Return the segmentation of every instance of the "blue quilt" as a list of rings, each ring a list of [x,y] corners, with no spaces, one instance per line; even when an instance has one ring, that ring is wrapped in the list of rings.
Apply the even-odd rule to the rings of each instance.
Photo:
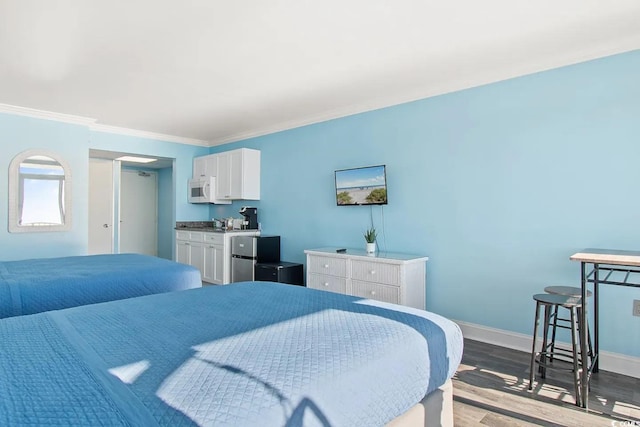
[[[433,313],[333,293],[270,282],[247,282],[223,286],[214,286],[174,293],[167,293],[0,320],[0,425],[87,425],[182,426],[205,425],[230,426],[381,426],[404,412],[454,375],[462,356],[462,333],[456,324]]]
[[[0,318],[23,315],[151,294],[201,287],[200,273],[196,268],[164,259],[138,254],[113,254],[24,260],[20,261],[0,262]]]

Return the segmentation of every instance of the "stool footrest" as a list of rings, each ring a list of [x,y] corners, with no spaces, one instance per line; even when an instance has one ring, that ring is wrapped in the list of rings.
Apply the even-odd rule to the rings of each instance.
[[[574,370],[573,366],[568,366],[566,367],[562,366],[554,365],[554,362],[557,361],[569,364],[573,364],[573,360],[569,358],[569,355],[565,355],[546,352],[541,352],[536,354],[535,363],[538,365],[547,368],[559,370],[563,370],[573,372]],[[543,362],[541,359],[543,355],[548,361]],[[581,369],[578,370],[581,371]]]

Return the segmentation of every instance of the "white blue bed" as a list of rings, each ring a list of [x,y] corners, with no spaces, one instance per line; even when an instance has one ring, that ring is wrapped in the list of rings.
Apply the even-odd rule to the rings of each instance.
[[[169,294],[159,294],[0,320],[0,425],[87,425],[182,426],[205,425],[228,426],[378,426],[396,419],[452,377],[462,357],[462,334],[455,323],[432,313],[333,293],[270,282],[246,282],[220,287],[208,287]]]
[[[23,315],[151,294],[188,289],[202,286],[200,274],[196,268],[164,259],[140,254],[112,254],[38,259],[4,262],[0,262],[0,318]]]

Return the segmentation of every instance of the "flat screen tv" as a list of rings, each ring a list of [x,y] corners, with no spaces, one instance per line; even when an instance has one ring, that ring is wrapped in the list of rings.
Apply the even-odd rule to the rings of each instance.
[[[336,200],[338,206],[375,205],[382,205],[387,204],[386,169],[384,165],[338,170],[335,171]]]

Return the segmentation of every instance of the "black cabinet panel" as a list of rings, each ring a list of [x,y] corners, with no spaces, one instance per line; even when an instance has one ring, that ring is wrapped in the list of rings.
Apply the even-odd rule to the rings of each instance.
[[[282,261],[278,262],[272,263],[259,263],[255,264],[255,281],[269,281],[304,286],[304,282],[303,265],[298,263],[293,263]]]

